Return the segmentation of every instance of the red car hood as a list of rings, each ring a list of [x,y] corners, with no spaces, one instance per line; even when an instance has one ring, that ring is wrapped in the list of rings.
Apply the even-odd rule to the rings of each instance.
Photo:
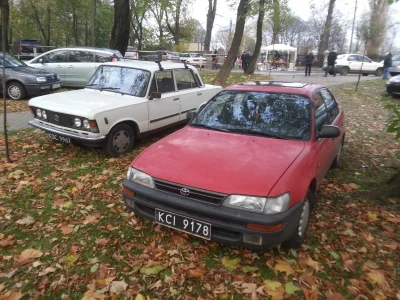
[[[213,131],[186,126],[182,130],[170,135],[153,145],[142,153],[137,159],[132,162],[131,166],[157,178],[176,183],[206,190],[228,194],[236,194],[260,196],[267,196],[274,185],[304,148],[305,143],[301,141],[293,141],[254,136]]]

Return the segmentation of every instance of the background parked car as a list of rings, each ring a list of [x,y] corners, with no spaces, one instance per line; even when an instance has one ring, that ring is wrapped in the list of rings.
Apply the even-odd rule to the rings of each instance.
[[[34,52],[35,54],[34,48],[36,48],[36,53],[41,54],[39,53],[43,53],[43,50],[41,46],[41,41],[38,39],[29,39],[23,38],[25,39],[19,39],[15,42],[14,47],[14,54],[20,58],[24,58],[26,59],[35,57]]]
[[[400,74],[389,79],[386,84],[386,90],[389,94],[393,95],[400,96]]]
[[[27,62],[28,65],[35,68],[43,69],[55,72],[59,75],[63,86],[78,87],[84,87],[93,75],[100,64],[117,60],[118,61],[122,59],[123,57],[119,51],[104,48],[84,47],[65,47],[49,51]]]
[[[358,54],[342,54],[337,57],[335,68],[336,68],[336,72],[342,75],[346,75],[352,73],[359,74],[360,72],[364,76],[368,76],[369,74],[373,74],[376,76],[382,76],[383,72],[383,64],[379,62],[374,62],[366,56]],[[326,68],[324,66],[324,71]]]
[[[391,76],[395,76],[400,74],[400,55],[399,55],[392,57],[392,66],[389,70]]]
[[[206,63],[206,58],[201,55],[202,54],[194,53],[184,53],[180,54],[180,59],[181,61],[185,61],[193,66],[204,67]]]
[[[36,69],[28,66],[26,64],[10,54],[6,53],[5,56],[5,76],[8,97],[13,100],[20,100],[24,99],[28,96],[33,96],[50,93],[60,88],[61,84],[60,79],[57,74],[49,71]],[[3,74],[0,71],[0,90],[2,91]],[[0,67],[3,67],[3,53],[0,51]]]

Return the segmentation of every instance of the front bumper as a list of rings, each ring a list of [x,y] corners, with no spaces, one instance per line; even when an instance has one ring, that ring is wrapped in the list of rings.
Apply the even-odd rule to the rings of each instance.
[[[400,95],[400,82],[390,82],[392,83],[387,83],[386,87],[386,91],[390,94],[393,94]]]
[[[72,140],[76,141],[85,145],[96,147],[100,146],[104,144],[107,136],[86,136],[81,134],[73,129],[62,129],[52,125],[34,119],[27,123],[32,126],[40,129],[48,133],[56,134],[63,137],[72,139]]]
[[[24,85],[28,95],[32,96],[35,95],[40,95],[50,93],[54,91],[59,90],[61,87],[61,81],[54,81],[56,82],[42,83],[26,84]],[[54,85],[59,85],[59,87],[54,88],[53,89]]]
[[[123,199],[128,208],[136,214],[151,220],[155,221],[155,208],[157,208],[185,216],[205,222],[210,223],[212,228],[211,233],[211,239],[217,242],[239,246],[257,250],[264,250],[276,246],[289,239],[294,233],[297,230],[302,208],[302,202],[297,203],[284,212],[272,215],[266,215],[238,210],[214,205],[198,201],[192,200],[154,189],[139,185],[124,178],[123,187],[135,193],[133,197],[123,193]],[[283,224],[283,226],[279,231],[271,232],[265,232],[250,230],[245,227],[249,223],[254,224],[258,224],[270,226]],[[244,242],[244,235],[251,237],[256,236],[261,239],[261,243],[257,245]]]

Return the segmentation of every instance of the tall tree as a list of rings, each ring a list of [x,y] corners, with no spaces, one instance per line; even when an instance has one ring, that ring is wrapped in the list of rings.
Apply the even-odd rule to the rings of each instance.
[[[45,45],[49,46],[50,44],[50,36],[47,35],[42,21],[40,15],[39,8],[38,10],[37,4],[41,4],[33,1],[34,0],[29,0],[32,10],[34,14],[34,18],[39,29],[45,41]]]
[[[281,26],[281,5],[280,1],[282,0],[273,0],[272,3],[272,11],[271,9],[272,15],[272,19],[273,25],[272,29],[273,33],[272,38],[272,44],[276,44],[279,43],[279,35],[281,31],[282,27]]]
[[[318,51],[318,60],[321,66],[322,66],[323,63],[324,51],[328,50],[328,45],[331,28],[333,11],[336,0],[329,0],[329,5],[327,17],[325,23],[324,30],[321,36],[321,40],[320,41]]]
[[[155,19],[158,26],[158,30],[159,34],[158,33],[159,42],[159,46],[160,48],[164,48],[165,44],[164,33],[164,15],[165,11],[169,4],[169,0],[153,0],[150,9],[153,14]]]
[[[0,34],[0,39],[2,42],[4,38],[5,41],[5,52],[9,52],[8,31],[9,33],[9,21],[10,11],[9,4],[9,0],[0,0],[1,11],[2,15],[2,20]],[[4,28],[6,30],[3,30],[3,26]],[[3,37],[3,33],[4,31],[4,35]]]
[[[245,22],[249,7],[249,0],[240,0],[238,7],[237,12],[236,24],[235,31],[231,46],[227,56],[221,69],[213,81],[214,84],[219,85],[224,85],[231,71],[232,65],[238,53],[242,39],[244,31]]]
[[[367,47],[366,51],[368,55],[379,55],[379,49],[383,42],[385,38],[386,34],[386,24],[388,17],[388,5],[387,0],[369,0],[370,10],[371,10],[369,22],[371,27],[370,29],[373,33],[366,46]]]
[[[265,12],[265,4],[266,0],[259,0],[258,6],[259,10],[258,18],[257,23],[257,38],[254,52],[251,60],[245,72],[249,74],[253,74],[260,54],[260,51],[262,43],[262,39],[263,23]]]
[[[143,44],[143,22],[145,19],[146,13],[150,8],[150,1],[148,0],[131,0],[131,9],[132,13],[131,24],[133,31],[134,35],[132,39],[137,41],[137,49],[141,51]]]
[[[111,49],[115,49],[120,51],[123,56],[126,51],[128,45],[130,28],[130,22],[131,16],[130,9],[129,0],[114,0],[114,23],[111,34],[110,47]]]
[[[206,33],[204,41],[204,51],[210,51],[210,47],[212,31],[216,13],[217,4],[217,0],[208,0],[209,4],[209,6],[207,16]]]
[[[169,20],[168,9],[165,12],[166,20],[168,31],[172,34],[174,41],[174,45],[179,45],[181,36],[180,35],[180,24],[181,12],[182,4],[184,0],[175,0],[171,3],[170,7],[173,17],[173,24],[171,24]]]

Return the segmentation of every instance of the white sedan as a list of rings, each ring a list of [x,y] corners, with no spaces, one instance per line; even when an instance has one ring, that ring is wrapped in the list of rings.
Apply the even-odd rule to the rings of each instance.
[[[383,64],[380,62],[374,62],[366,56],[358,54],[342,54],[337,57],[335,68],[337,72],[342,75],[346,75],[350,73],[357,74],[361,73],[364,76],[368,76],[369,74],[373,74],[376,76],[382,76],[383,72]]]
[[[192,53],[182,53],[184,54],[180,54],[180,59],[181,61],[185,61],[190,64],[194,66],[201,67],[201,68],[205,66],[206,64],[206,58],[201,55],[202,54]]]

